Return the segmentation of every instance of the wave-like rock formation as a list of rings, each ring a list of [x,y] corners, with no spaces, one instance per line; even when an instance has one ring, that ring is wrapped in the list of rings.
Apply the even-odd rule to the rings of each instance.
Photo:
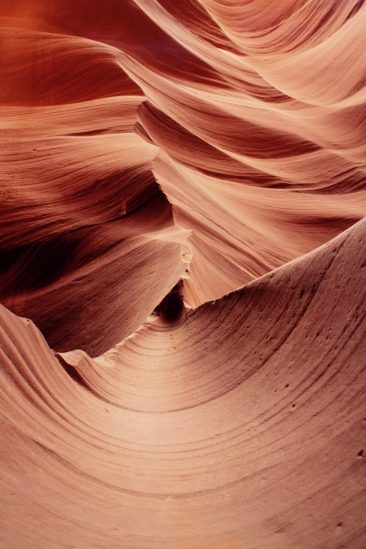
[[[364,548],[366,544],[366,298],[366,150],[365,146],[366,72],[366,4],[359,0],[52,0],[0,0],[0,330],[0,548],[262,549]]]

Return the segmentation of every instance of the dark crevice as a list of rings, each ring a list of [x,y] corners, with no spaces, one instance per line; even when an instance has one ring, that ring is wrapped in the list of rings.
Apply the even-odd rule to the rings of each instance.
[[[183,293],[183,282],[180,280],[170,291],[163,299],[158,306],[154,309],[154,314],[158,315],[165,322],[170,323],[174,323],[178,321],[182,318],[184,310]]]

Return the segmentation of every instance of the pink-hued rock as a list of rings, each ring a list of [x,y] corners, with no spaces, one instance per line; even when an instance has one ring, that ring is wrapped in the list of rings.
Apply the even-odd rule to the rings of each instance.
[[[15,549],[321,549],[328,548],[363,549],[366,545],[366,296],[365,81],[366,67],[366,3],[357,0],[56,0],[0,0],[0,547]]]

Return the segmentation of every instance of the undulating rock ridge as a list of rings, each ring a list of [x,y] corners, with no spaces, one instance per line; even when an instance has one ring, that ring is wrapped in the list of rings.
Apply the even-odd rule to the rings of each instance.
[[[217,301],[202,306],[171,325],[153,316],[136,335],[94,360],[80,350],[55,356],[34,324],[1,307],[1,355],[0,400],[2,444],[1,535],[4,547],[190,548],[203,547],[247,548],[363,547],[366,539],[365,517],[366,425],[365,314],[366,220],[349,229],[332,242]]]
[[[0,0],[0,482],[0,548],[207,549],[363,549],[366,545],[366,324],[365,320],[366,256],[366,124],[366,4],[359,0]]]

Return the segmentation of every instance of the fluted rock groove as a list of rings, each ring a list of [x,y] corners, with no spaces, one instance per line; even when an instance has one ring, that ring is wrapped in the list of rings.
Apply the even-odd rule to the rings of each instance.
[[[356,0],[65,0],[0,0],[0,487],[0,548],[11,549],[362,549],[366,547],[366,236],[365,145],[366,3]]]

